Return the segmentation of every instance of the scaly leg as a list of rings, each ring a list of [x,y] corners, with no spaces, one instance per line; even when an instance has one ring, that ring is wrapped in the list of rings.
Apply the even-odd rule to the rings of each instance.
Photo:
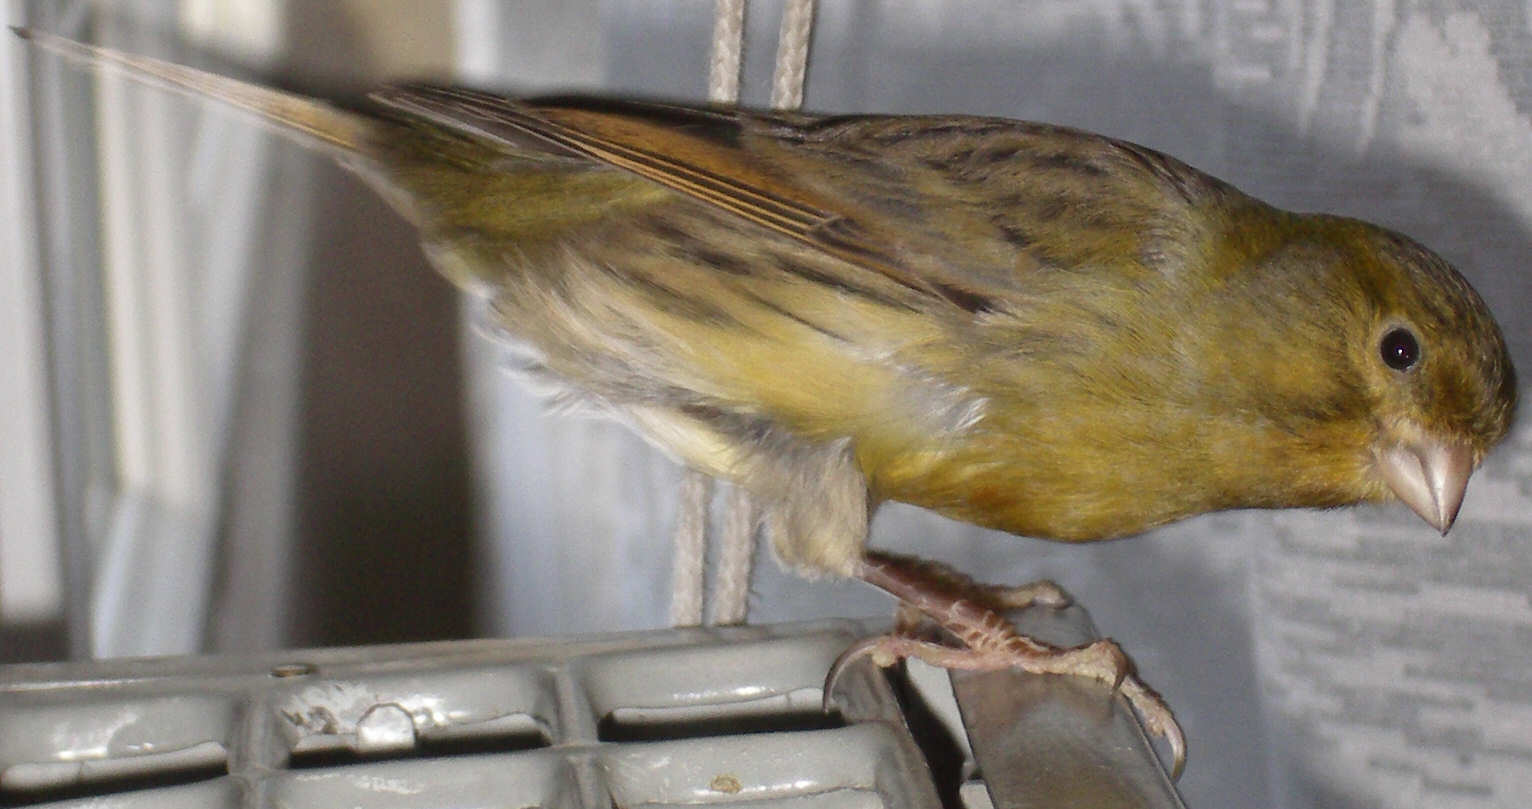
[[[1161,697],[1137,679],[1130,661],[1116,643],[1106,638],[1078,648],[1058,648],[1018,633],[1000,611],[1038,604],[1059,607],[1069,604],[1068,596],[1052,582],[1043,581],[1017,588],[998,588],[977,584],[963,574],[935,563],[870,551],[859,564],[856,576],[899,598],[901,605],[894,633],[858,642],[839,657],[827,677],[826,696],[846,664],[867,655],[883,668],[909,656],[948,669],[989,670],[1016,668],[1036,674],[1060,674],[1093,678],[1121,691],[1152,733],[1165,737],[1173,755],[1173,776],[1178,776],[1185,763],[1186,746],[1183,733]],[[951,647],[915,637],[915,626],[922,614],[958,638],[963,647]]]

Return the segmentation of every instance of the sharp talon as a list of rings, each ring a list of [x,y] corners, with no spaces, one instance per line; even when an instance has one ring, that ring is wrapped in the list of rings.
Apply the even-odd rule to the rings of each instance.
[[[890,664],[884,664],[876,659],[879,649],[885,643],[886,635],[858,640],[839,655],[832,664],[822,687],[822,712],[829,713],[832,706],[832,696],[836,682],[850,664],[865,656],[873,656],[876,662],[883,668]]]
[[[1184,770],[1187,757],[1187,743],[1183,732],[1171,711],[1160,696],[1131,675],[1124,683],[1123,694],[1140,718],[1145,728],[1151,735],[1163,737],[1168,745],[1172,754],[1171,778],[1178,779]]]
[[[1171,748],[1173,759],[1173,763],[1171,775],[1173,781],[1178,781],[1184,770],[1187,758],[1187,745],[1184,737],[1178,725],[1173,725],[1167,730],[1166,738]]]
[[[1099,659],[1101,667],[1110,669],[1112,674],[1110,679],[1097,676],[1104,682],[1109,683],[1114,693],[1119,691],[1130,674],[1132,667],[1127,657],[1118,644],[1109,639],[1102,639],[1094,642],[1085,648],[1094,654]]]
[[[1172,755],[1171,777],[1173,781],[1178,780],[1184,770],[1187,758],[1187,743],[1178,723],[1167,712],[1165,724],[1151,728],[1159,735],[1165,739]]]

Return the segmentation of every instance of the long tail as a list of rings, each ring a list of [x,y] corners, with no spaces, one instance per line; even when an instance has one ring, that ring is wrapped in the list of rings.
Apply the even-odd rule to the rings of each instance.
[[[196,96],[212,98],[253,114],[279,131],[311,146],[344,153],[366,153],[377,123],[365,116],[339,109],[319,100],[252,84],[212,73],[156,59],[86,44],[41,31],[11,26],[12,32],[46,50],[85,66],[101,66],[136,81]]]

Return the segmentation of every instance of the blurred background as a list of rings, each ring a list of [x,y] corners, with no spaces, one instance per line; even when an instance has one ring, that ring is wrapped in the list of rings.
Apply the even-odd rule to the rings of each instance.
[[[84,74],[5,37],[0,54],[0,661],[209,652],[664,627],[678,468],[617,425],[554,416],[499,369],[503,350],[477,310],[427,267],[410,229],[349,175],[220,108]],[[1052,577],[1072,591],[1177,710],[1193,746],[1182,789],[1191,807],[1513,807],[1532,794],[1532,432],[1525,420],[1474,479],[1454,533],[1441,539],[1401,506],[1344,511],[1213,514],[1130,541],[1069,548],[987,532],[896,505],[879,512],[873,544],[942,559],[997,583]],[[1532,372],[1532,72],[1532,11],[1519,1],[1107,0],[822,0],[813,32],[806,106],[809,110],[994,114],[1081,126],[1165,150],[1280,206],[1360,216],[1411,234],[1458,265],[1494,308],[1525,377]],[[250,78],[346,95],[385,79],[434,77],[521,93],[584,90],[703,100],[714,9],[704,0],[363,1],[151,0],[5,3],[6,20]],[[789,578],[762,554],[752,592],[752,622],[886,614],[892,604],[861,586]],[[782,3],[753,0],[747,15],[743,101],[765,105]]]

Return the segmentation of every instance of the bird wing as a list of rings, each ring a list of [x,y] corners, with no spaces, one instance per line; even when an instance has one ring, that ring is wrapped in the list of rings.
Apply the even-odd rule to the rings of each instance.
[[[427,86],[400,86],[376,92],[372,97],[379,103],[477,137],[584,158],[625,170],[799,241],[908,288],[971,311],[984,307],[982,289],[954,269],[954,265],[919,243],[917,236],[862,200],[836,192],[849,184],[816,185],[812,180],[827,174],[812,150],[784,150],[780,132],[791,132],[793,120],[815,121],[811,116],[780,116],[656,103],[577,98],[518,101],[473,90]]]

